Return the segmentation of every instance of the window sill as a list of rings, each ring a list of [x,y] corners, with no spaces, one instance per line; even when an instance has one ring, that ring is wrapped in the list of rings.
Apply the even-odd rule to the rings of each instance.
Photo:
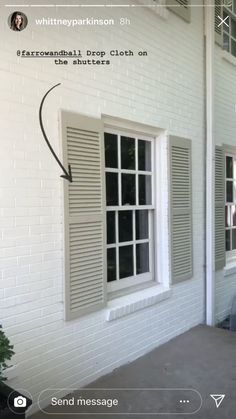
[[[222,50],[222,59],[223,59],[233,65],[236,66],[236,57],[235,57],[230,53],[224,50]]]
[[[236,273],[236,258],[234,259],[233,259],[229,261],[228,260],[224,269],[224,276],[228,276],[232,274]]]
[[[160,302],[170,298],[172,290],[161,285],[156,285],[147,289],[130,294],[113,300],[108,302],[108,308],[106,311],[106,320],[111,321],[125,316]]]

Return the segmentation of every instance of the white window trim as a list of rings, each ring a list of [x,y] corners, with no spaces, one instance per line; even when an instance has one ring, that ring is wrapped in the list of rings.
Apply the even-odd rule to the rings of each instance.
[[[236,57],[234,56],[229,52],[225,50],[222,50],[221,56],[223,60],[229,63],[234,66],[236,66]]]
[[[168,146],[168,136],[167,131],[162,131],[156,138],[155,156],[156,166],[159,169],[155,171],[155,177],[156,191],[155,196],[156,200],[155,205],[156,210],[155,227],[155,237],[154,241],[155,245],[155,256],[154,260],[158,262],[156,267],[156,272],[160,282],[164,287],[169,287],[171,282],[171,252],[169,216],[170,216],[170,170],[168,158],[169,153]]]
[[[225,251],[226,258],[226,262],[225,273],[228,269],[230,271],[236,267],[236,249],[232,251]],[[235,158],[236,158],[236,147],[223,144],[224,149],[225,161],[227,156]],[[224,181],[226,186],[226,170],[225,168],[225,170]],[[226,199],[226,187],[225,188],[225,205],[227,204]],[[226,228],[225,226],[225,230],[226,232]]]
[[[226,262],[232,262],[234,259],[236,264],[236,249],[228,251],[227,251],[226,252]],[[227,202],[227,194],[226,185],[225,188],[225,206],[228,205],[236,205],[236,195],[235,197],[236,193],[233,186],[233,202]],[[231,157],[233,160],[233,168],[234,166],[234,162],[236,162],[236,154],[225,152],[225,160],[227,156],[228,157]],[[232,181],[232,179],[233,179],[233,183],[234,185],[234,178],[231,179],[226,177],[226,172],[225,175],[225,186],[228,180]],[[226,225],[225,227],[225,231],[227,230],[231,230],[233,229],[232,227],[226,228]],[[235,227],[234,229],[236,229],[236,225]]]
[[[134,121],[129,121],[122,118],[115,118],[109,115],[102,114],[102,118],[104,125],[104,131],[112,129],[119,130],[120,132],[131,131],[140,135],[155,137],[155,160],[157,169],[154,173],[155,195],[155,200],[154,205],[155,207],[154,220],[154,282],[155,286],[151,286],[150,291],[155,298],[156,293],[161,294],[170,288],[170,238],[168,219],[169,203],[169,189],[168,156],[168,135],[166,130]],[[111,294],[109,298],[112,302],[113,308],[120,305],[121,301],[120,296],[117,299],[115,294]],[[125,295],[130,290],[130,298],[140,287],[141,285],[124,290]],[[150,287],[150,280],[146,286]],[[159,283],[157,282],[158,277]]]
[[[236,273],[236,259],[235,261],[231,260],[232,261],[226,261],[226,266],[224,268],[224,275],[225,277]]]

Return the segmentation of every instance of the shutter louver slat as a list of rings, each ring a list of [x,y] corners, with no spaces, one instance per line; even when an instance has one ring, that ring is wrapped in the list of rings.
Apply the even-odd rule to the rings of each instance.
[[[221,35],[221,26],[218,26],[220,22],[218,16],[222,17],[221,16],[221,0],[215,0],[215,29],[216,33],[217,33]]]
[[[104,252],[105,246],[104,235],[103,180],[102,124],[101,120],[67,112],[62,112],[62,118],[63,136],[65,140],[64,151],[65,163],[71,165],[73,182],[65,185],[65,204],[66,224],[65,228],[66,264],[66,318],[69,320],[104,307],[106,299],[105,286]]]
[[[187,8],[189,3],[189,1],[187,0],[178,0],[178,2],[181,6],[182,5]]]
[[[86,132],[81,129],[75,129],[67,128],[68,160],[72,167],[76,166],[78,177],[81,175],[84,179],[86,184],[86,174],[90,171],[97,174],[101,178],[101,168],[100,163],[101,159],[100,152],[100,147],[99,132],[88,131],[86,134],[86,143],[89,145],[93,144],[95,148],[88,148],[83,151],[83,159],[81,158],[80,139],[82,135]],[[69,184],[69,201],[70,205],[69,207],[70,215],[75,214],[77,211],[87,213],[87,211],[94,212],[100,211],[102,204],[101,185],[91,185],[91,196],[89,201],[87,198],[87,193],[82,189],[77,186],[75,182]],[[74,141],[77,137],[77,144],[71,148],[70,145],[71,137]],[[96,153],[96,159],[95,156],[95,151]]]
[[[217,146],[215,149],[215,270],[223,269],[225,265],[225,169],[224,152],[222,147]]]
[[[170,136],[170,192],[171,214],[170,220],[171,228],[171,259],[172,281],[173,284],[183,281],[192,277],[193,272],[192,251],[192,194],[191,171],[191,142],[188,140]]]
[[[184,19],[185,21],[190,22],[191,20],[191,13],[190,0],[168,0],[167,3],[167,7],[177,15]]]

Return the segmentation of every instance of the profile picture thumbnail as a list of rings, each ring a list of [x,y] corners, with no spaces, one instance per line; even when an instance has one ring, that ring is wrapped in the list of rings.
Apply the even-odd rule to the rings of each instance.
[[[14,31],[21,31],[25,29],[28,23],[28,21],[27,16],[23,13],[19,11],[15,11],[9,16],[8,21],[9,27]]]

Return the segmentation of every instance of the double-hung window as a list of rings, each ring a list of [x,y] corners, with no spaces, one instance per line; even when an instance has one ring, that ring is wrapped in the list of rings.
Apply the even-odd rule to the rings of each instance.
[[[132,292],[155,283],[154,279],[164,283],[163,270],[164,263],[166,268],[165,277],[172,285],[191,278],[193,274],[192,237],[191,141],[180,137],[162,135],[156,136],[157,128],[142,126],[136,128],[136,123],[124,122],[127,132],[121,128],[109,129],[103,119],[71,112],[61,111],[61,129],[63,141],[63,163],[71,166],[73,181],[64,183],[65,303],[65,319],[70,320],[106,307],[108,299]],[[158,203],[155,208],[154,190],[157,191]],[[169,200],[166,180],[169,172]],[[158,278],[155,270],[154,276],[154,265],[158,265]],[[154,250],[154,231],[157,238]],[[153,163],[157,160],[157,170]],[[154,210],[157,214],[154,221]]]
[[[226,167],[225,192],[226,190],[225,211],[225,226],[226,230],[225,235],[225,247],[227,254],[227,256],[232,257],[236,257],[236,156],[228,154],[226,154],[225,169]]]
[[[153,152],[155,139],[131,133],[122,133],[114,131],[106,130],[104,134],[105,164],[106,194],[106,227],[107,235],[106,239],[107,271],[108,292],[114,291],[153,280],[154,276],[153,267],[153,228],[154,198],[153,193],[154,171]]]

